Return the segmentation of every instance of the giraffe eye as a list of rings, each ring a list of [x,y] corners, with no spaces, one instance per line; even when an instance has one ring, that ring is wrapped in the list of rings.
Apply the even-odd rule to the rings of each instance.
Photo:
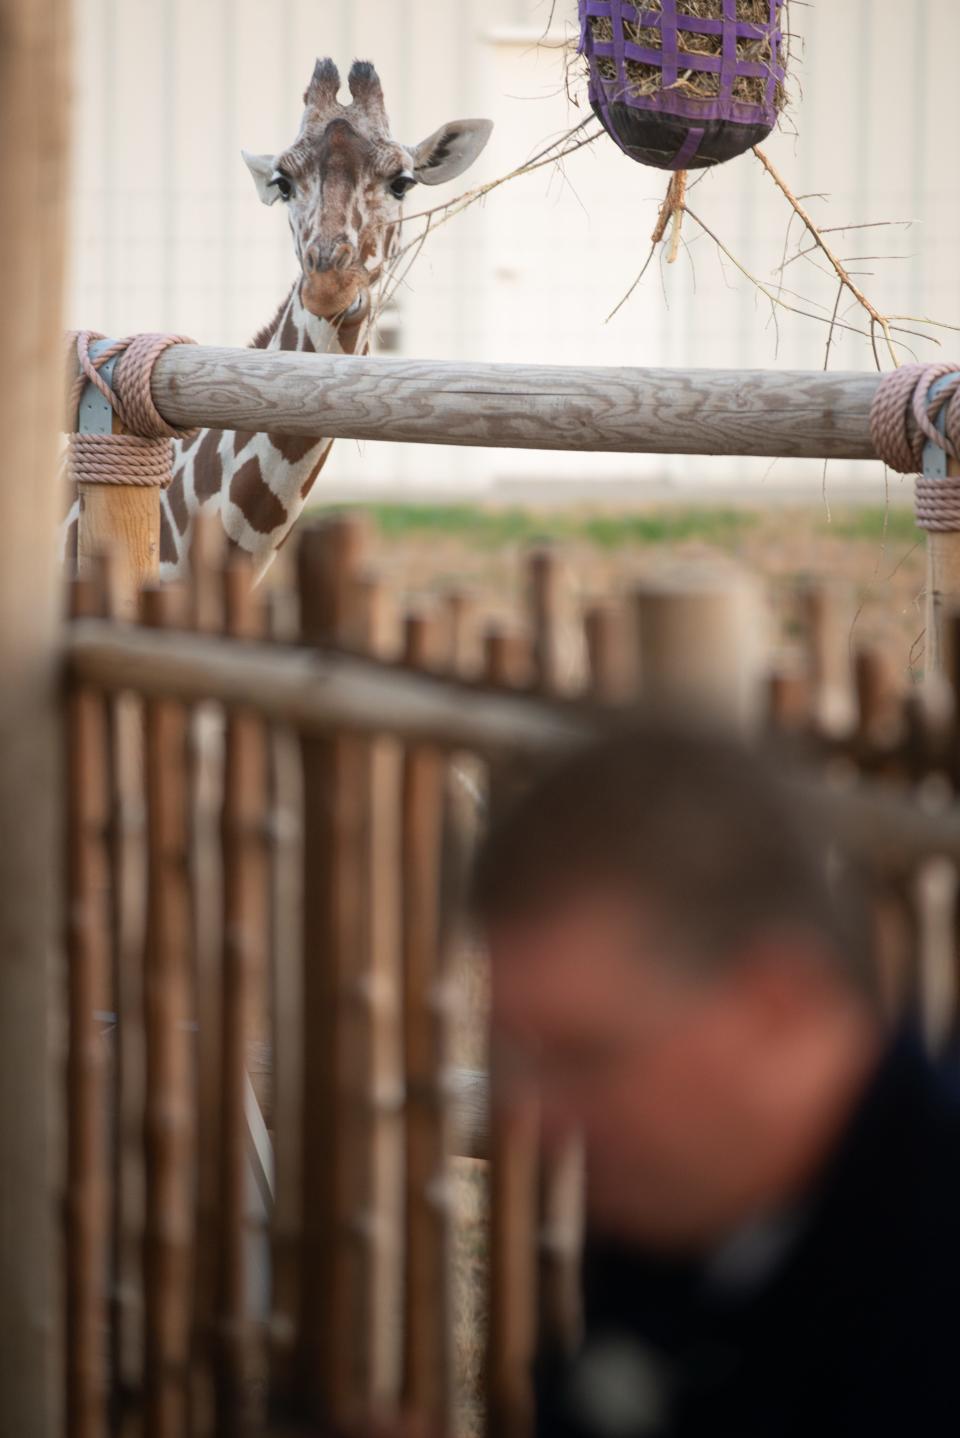
[[[408,191],[418,183],[415,177],[410,172],[401,172],[390,180],[389,187],[391,193],[397,200],[402,200]]]
[[[292,198],[294,191],[294,187],[292,181],[282,171],[276,171],[269,182],[270,185],[276,187],[280,196],[283,201],[287,201]]]

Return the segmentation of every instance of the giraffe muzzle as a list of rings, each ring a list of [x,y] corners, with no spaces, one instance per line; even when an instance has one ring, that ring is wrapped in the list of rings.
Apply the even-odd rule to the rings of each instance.
[[[304,254],[304,269],[307,274],[320,273],[331,270],[345,270],[350,267],[354,257],[352,248],[346,240],[338,240],[326,252],[324,246],[318,243],[310,246]]]
[[[347,270],[326,269],[305,273],[301,285],[301,298],[305,308],[317,317],[330,320],[343,315],[359,303],[363,303],[369,287],[369,277],[363,272],[352,268]]]

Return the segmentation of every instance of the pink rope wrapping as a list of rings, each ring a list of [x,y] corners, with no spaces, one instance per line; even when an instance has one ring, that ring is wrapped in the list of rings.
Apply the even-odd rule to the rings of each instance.
[[[69,335],[68,359],[75,359],[80,369],[70,388],[68,407],[68,429],[76,431],[78,405],[88,382],[99,390],[130,435],[99,435],[71,432],[68,443],[68,475],[73,483],[108,484],[143,487],[167,487],[171,478],[172,454],[170,439],[191,437],[197,430],[182,430],[169,425],[156,408],[152,393],[152,373],[158,358],[173,345],[195,343],[184,336],[145,333],[114,342],[95,359],[90,356],[90,344],[105,337],[89,330]],[[121,356],[114,372],[114,388],[102,376],[101,369],[116,356]]]
[[[960,475],[937,479],[923,475],[924,450],[928,442],[933,443],[955,462],[960,462],[960,366],[949,363],[905,366],[884,376],[875,396],[871,412],[871,433],[876,451],[885,464],[899,473],[918,475],[916,487],[916,514],[918,527],[938,532],[960,532]],[[943,379],[950,379],[937,396],[931,398],[930,391],[934,384]],[[938,428],[937,421],[943,415],[945,434]]]

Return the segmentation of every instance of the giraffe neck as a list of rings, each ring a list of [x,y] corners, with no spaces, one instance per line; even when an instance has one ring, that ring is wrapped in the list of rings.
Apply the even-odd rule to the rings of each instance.
[[[194,517],[200,510],[218,512],[230,541],[253,556],[257,576],[263,574],[304,508],[313,485],[330,452],[332,440],[213,429],[201,431],[193,440],[175,441],[173,480],[161,497],[160,569],[163,580],[181,577],[185,572]],[[338,328],[303,308],[298,282],[272,321],[253,341],[254,348],[321,353],[353,353],[366,347],[366,321],[353,328]]]

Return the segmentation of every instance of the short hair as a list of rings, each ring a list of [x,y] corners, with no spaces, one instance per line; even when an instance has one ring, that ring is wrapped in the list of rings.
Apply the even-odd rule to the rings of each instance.
[[[878,986],[870,948],[865,888],[855,867],[836,848],[805,806],[802,786],[784,755],[673,719],[651,718],[625,732],[587,744],[548,766],[494,820],[475,863],[471,892],[473,914],[485,928],[509,919],[537,917],[576,895],[600,887],[635,897],[678,948],[707,969],[721,967],[761,931],[779,927],[799,928],[823,940],[824,952],[841,978],[873,1000]]]

